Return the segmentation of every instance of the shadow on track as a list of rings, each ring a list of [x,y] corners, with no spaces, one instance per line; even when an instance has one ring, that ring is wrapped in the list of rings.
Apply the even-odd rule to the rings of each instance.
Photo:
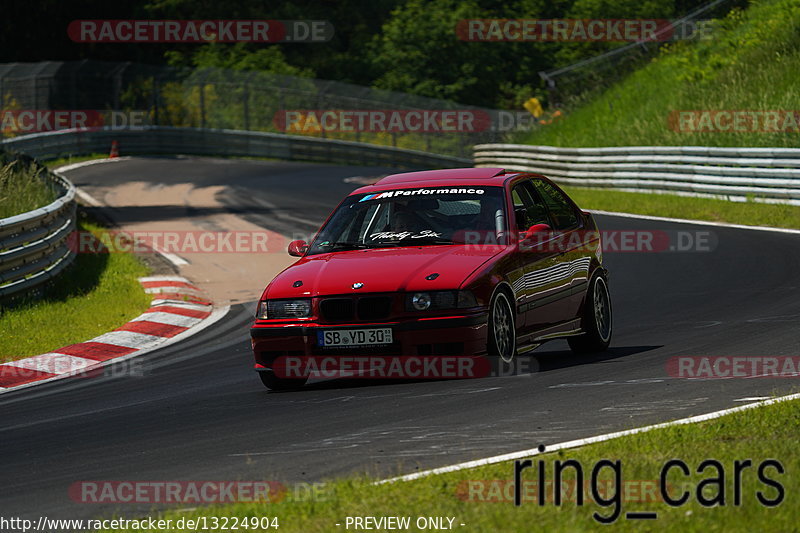
[[[269,394],[293,394],[305,392],[358,388],[374,386],[388,386],[447,381],[470,382],[484,381],[491,379],[500,379],[535,374],[582,365],[605,363],[650,351],[663,347],[658,345],[614,347],[602,353],[579,355],[572,354],[570,350],[544,352],[533,355],[517,356],[516,363],[512,366],[501,365],[498,359],[491,359],[491,371],[490,375],[472,379],[465,378],[459,379],[437,378],[431,379],[385,379],[365,377],[357,378],[341,378],[315,382],[298,389],[282,391],[268,391]]]

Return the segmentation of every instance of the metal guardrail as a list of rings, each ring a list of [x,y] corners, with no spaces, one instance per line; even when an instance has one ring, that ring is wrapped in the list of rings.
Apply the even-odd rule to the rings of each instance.
[[[297,120],[293,127],[284,123],[287,111],[317,111],[317,119],[323,110],[349,111],[379,110],[390,111],[464,111],[476,114],[476,131],[387,131],[346,131],[326,132],[324,127],[318,134],[322,137],[402,147],[469,158],[474,143],[513,142],[511,129],[500,128],[508,116],[502,110],[467,105],[451,101],[327,80],[284,75],[256,70],[234,70],[208,67],[187,68],[116,61],[81,60],[77,61],[57,61],[0,63],[0,93],[6,105],[12,101],[18,110],[89,110],[89,124],[98,119],[120,126],[170,126],[302,134],[304,129],[315,130],[316,121]],[[25,131],[21,120],[17,129],[7,132],[21,135],[32,131]],[[483,122],[488,117],[496,130]]]
[[[471,166],[471,159],[400,148],[365,143],[262,132],[169,127],[161,126],[151,126],[139,128],[121,129],[66,130],[28,135],[5,140],[1,145],[40,159],[52,159],[74,155],[108,152],[113,141],[118,141],[121,155],[159,155],[174,154],[213,155],[239,157],[262,157],[355,165],[419,168]]]
[[[69,245],[69,238],[75,229],[76,218],[75,187],[62,176],[49,175],[63,192],[61,196],[49,205],[32,211],[0,220],[0,299],[33,289],[56,276],[73,261],[75,254]]]
[[[665,192],[699,196],[719,197],[740,201],[751,197],[758,201],[779,202],[800,205],[800,149],[784,148],[721,148],[692,146],[575,148],[505,144],[482,144],[474,146],[474,164],[479,167],[497,167],[543,174],[561,183],[587,187],[600,187],[642,192]]]

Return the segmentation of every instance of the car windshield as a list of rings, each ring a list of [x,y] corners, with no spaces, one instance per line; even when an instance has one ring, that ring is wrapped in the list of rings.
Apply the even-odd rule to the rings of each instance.
[[[308,253],[315,254],[346,250],[370,248],[464,244],[502,245],[506,243],[506,216],[503,198],[503,187],[462,187],[401,189],[349,196],[338,208],[313,242]]]

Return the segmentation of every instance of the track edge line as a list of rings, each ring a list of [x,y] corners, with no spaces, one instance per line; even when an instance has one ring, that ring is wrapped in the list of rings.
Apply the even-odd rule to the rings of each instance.
[[[654,430],[679,425],[683,425],[707,421],[738,412],[791,400],[800,399],[800,393],[770,399],[677,420],[579,439],[555,444],[547,447],[544,452],[539,452],[539,447],[461,463],[381,480],[374,483],[376,485],[401,481],[409,481],[425,477],[498,463],[560,450],[575,448],[590,444],[606,441],[625,436],[648,432]]]

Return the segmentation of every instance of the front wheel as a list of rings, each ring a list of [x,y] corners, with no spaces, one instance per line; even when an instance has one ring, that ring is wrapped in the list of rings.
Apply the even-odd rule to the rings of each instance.
[[[490,306],[490,311],[488,319],[489,333],[488,351],[491,356],[499,356],[502,361],[507,364],[512,362],[516,353],[516,333],[514,319],[513,309],[507,295],[501,291],[497,291],[493,297]]]
[[[598,274],[592,278],[587,293],[582,321],[583,335],[568,337],[568,342],[573,352],[578,354],[583,353],[601,352],[606,350],[610,344],[612,332],[612,309],[610,296],[605,278]]]
[[[259,371],[258,374],[264,386],[271,390],[279,391],[294,390],[302,388],[305,384],[308,378],[297,378],[289,379],[277,377],[273,371],[268,369],[266,370]]]

